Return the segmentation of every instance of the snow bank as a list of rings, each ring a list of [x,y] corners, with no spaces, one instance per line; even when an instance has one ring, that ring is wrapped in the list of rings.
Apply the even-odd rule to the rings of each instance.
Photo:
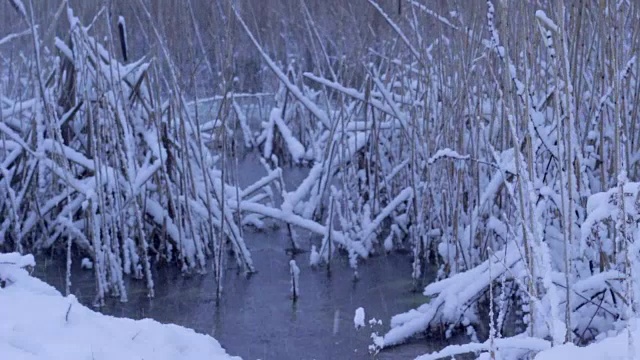
[[[0,358],[15,360],[75,360],[86,359],[105,360],[109,359],[128,360],[150,359],[159,360],[199,359],[216,360],[241,359],[236,357],[229,356],[216,340],[206,335],[199,334],[192,330],[174,325],[166,325],[147,319],[137,321],[124,318],[117,318],[100,314],[80,304],[74,296],[64,297],[51,286],[31,276],[21,267],[34,266],[33,257],[14,254],[0,254],[0,279],[5,285],[0,292]]]
[[[629,357],[628,347],[629,339],[627,330],[621,332],[615,336],[606,338],[601,341],[591,344],[585,347],[579,347],[573,344],[566,344],[561,346],[557,346],[545,351],[539,353],[534,359],[537,360],[562,360],[569,359],[592,360],[621,359],[633,359],[640,360],[640,353],[637,349],[638,344],[640,344],[640,331],[637,329],[632,332],[633,336],[633,343],[636,348],[633,355]]]

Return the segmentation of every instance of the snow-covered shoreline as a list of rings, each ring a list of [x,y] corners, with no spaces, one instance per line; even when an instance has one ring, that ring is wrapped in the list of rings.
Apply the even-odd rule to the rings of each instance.
[[[608,337],[584,347],[579,347],[571,343],[553,347],[537,354],[534,360],[562,360],[566,359],[597,360],[640,359],[640,353],[638,350],[638,344],[640,344],[640,333],[637,329],[632,332],[634,350],[632,356],[629,356],[629,338],[627,330],[623,330],[617,335]]]
[[[74,296],[64,297],[54,288],[29,274],[24,268],[35,265],[32,255],[22,256],[15,254],[0,254],[0,278],[6,285],[0,289],[0,358],[15,360],[53,360],[57,359],[64,360],[88,359],[103,360],[111,359],[126,360],[152,359],[157,360],[201,359],[214,360],[240,360],[240,358],[228,355],[216,340],[210,336],[197,333],[190,329],[170,324],[162,324],[151,319],[135,320],[104,315],[94,311],[80,304]]]

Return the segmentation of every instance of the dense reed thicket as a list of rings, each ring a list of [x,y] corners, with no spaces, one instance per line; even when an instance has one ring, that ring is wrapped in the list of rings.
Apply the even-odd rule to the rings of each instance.
[[[205,145],[206,136],[191,117],[173,75],[158,73],[158,67],[145,60],[122,64],[89,34],[70,9],[65,10],[70,30],[67,39],[55,38],[56,57],[43,53],[38,44],[37,29],[20,3],[16,1],[16,10],[31,27],[36,59],[27,59],[22,80],[27,84],[18,102],[3,96],[2,113],[2,178],[0,242],[4,249],[22,252],[53,247],[66,248],[67,266],[71,266],[71,249],[79,249],[93,260],[97,289],[96,301],[100,305],[108,293],[127,300],[123,274],[145,279],[151,297],[154,288],[150,262],[176,262],[185,270],[205,271],[208,256],[213,259],[215,273],[221,276],[223,247],[230,246],[240,267],[247,272],[254,271],[250,255],[242,239],[239,219],[225,203],[226,198],[240,199],[239,193],[225,183],[225,170],[217,170],[215,157]],[[162,80],[167,82],[173,94],[165,97],[160,92]],[[71,280],[67,277],[67,292]]]
[[[635,4],[591,2],[553,3],[546,5],[486,2],[484,11],[435,11],[418,2],[409,2],[404,16],[396,16],[372,0],[368,4],[382,16],[396,35],[396,42],[382,53],[372,52],[363,67],[367,74],[360,84],[330,71],[284,75],[275,65],[237,13],[238,19],[282,84],[283,89],[329,131],[329,136],[302,145],[324,149],[313,156],[316,168],[327,163],[338,168],[318,171],[314,193],[327,194],[296,211],[307,216],[328,214],[327,222],[338,221],[346,237],[363,246],[367,254],[408,245],[414,252],[414,280],[419,281],[424,262],[439,263],[441,281],[428,285],[424,292],[431,299],[422,307],[394,317],[388,334],[373,339],[377,348],[395,345],[416,334],[445,327],[447,336],[462,328],[475,339],[476,327],[490,322],[487,342],[479,346],[445,350],[442,354],[482,350],[493,356],[498,349],[516,359],[550,345],[572,341],[583,343],[633,320],[638,289],[634,279],[639,254],[634,241],[637,231],[639,200],[636,179],[638,174],[637,85],[638,29],[632,25],[639,14]],[[522,334],[507,326],[509,318],[523,318]],[[443,30],[435,37],[430,21],[439,20]],[[505,336],[516,336],[512,341],[495,340]],[[331,110],[328,114],[318,109],[317,104]]]
[[[284,14],[279,25],[300,30],[282,47],[267,38],[249,4],[219,3],[227,39],[252,46],[264,80],[272,94],[275,104],[258,129],[252,129],[233,93],[247,90],[239,83],[234,44],[223,41],[212,46],[225,50],[212,57],[201,20],[189,17],[191,54],[201,54],[219,101],[217,117],[197,122],[184,97],[196,70],[186,75],[164,32],[142,0],[136,14],[151,30],[158,57],[122,64],[113,57],[114,39],[101,46],[68,10],[69,37],[56,40],[56,52],[45,50],[30,12],[15,6],[29,28],[1,42],[32,40],[33,57],[11,62],[23,76],[4,74],[2,105],[0,188],[0,242],[6,249],[24,251],[53,246],[80,249],[94,258],[100,302],[107,290],[126,299],[123,272],[145,278],[152,294],[151,257],[178,262],[185,269],[202,269],[211,257],[220,277],[223,248],[230,246],[240,267],[252,272],[251,258],[242,240],[243,225],[262,226],[270,218],[287,225],[295,248],[295,227],[318,233],[319,241],[310,254],[313,265],[329,265],[337,249],[348,255],[356,276],[359,263],[367,257],[403,248],[413,252],[413,277],[416,288],[421,287],[426,264],[437,264],[439,280],[425,287],[425,305],[392,318],[390,331],[374,338],[373,351],[399,344],[414,335],[443,330],[447,336],[463,330],[481,344],[446,349],[425,359],[472,351],[489,358],[523,358],[549,346],[569,342],[584,343],[633,323],[640,289],[635,279],[638,269],[639,175],[638,82],[639,9],[636,3],[587,0],[542,2],[448,2],[432,6],[420,1],[360,1],[338,9],[363,9],[378,22],[365,37],[362,24],[345,15],[340,22],[356,34],[343,44],[328,39],[327,25],[317,19],[315,9],[302,0]],[[267,176],[244,190],[230,182],[233,164],[226,162],[234,129],[242,132],[246,146],[260,152]],[[309,176],[294,190],[284,190],[280,166],[310,166]],[[522,319],[520,326],[513,327],[513,318]]]

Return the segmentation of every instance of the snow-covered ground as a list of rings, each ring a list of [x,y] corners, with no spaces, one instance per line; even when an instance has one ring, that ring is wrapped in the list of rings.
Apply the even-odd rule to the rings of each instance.
[[[241,359],[227,354],[217,341],[211,337],[180,326],[159,323],[149,319],[136,321],[130,319],[107,316],[94,311],[80,304],[74,296],[64,297],[51,286],[31,276],[24,268],[35,265],[33,257],[14,254],[0,254],[0,279],[4,285],[0,290],[0,359],[23,360],[77,360],[83,359],[104,360],[110,359],[127,360],[151,359],[156,360],[205,360],[218,360]]]
[[[591,360],[626,360],[631,359],[640,360],[640,331],[636,329],[632,334],[633,351],[630,355],[629,348],[629,340],[628,333],[625,329],[616,336],[608,337],[598,342],[589,345],[585,347],[579,347],[572,344],[568,344],[554,347],[550,349],[539,353],[534,360],[563,360],[568,359]]]

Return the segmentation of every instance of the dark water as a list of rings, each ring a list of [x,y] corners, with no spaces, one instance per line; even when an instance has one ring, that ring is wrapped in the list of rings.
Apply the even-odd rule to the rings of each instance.
[[[143,281],[129,280],[129,302],[121,303],[112,298],[100,311],[106,314],[137,319],[148,317],[164,323],[175,323],[215,337],[230,354],[238,355],[245,359],[279,360],[296,359],[371,359],[368,349],[372,328],[354,329],[353,320],[355,309],[361,306],[365,309],[367,320],[373,317],[383,320],[383,326],[376,328],[382,333],[388,329],[388,323],[391,316],[419,305],[422,295],[411,292],[409,255],[399,254],[384,255],[366,260],[359,267],[359,281],[353,281],[353,271],[349,267],[345,257],[334,257],[331,276],[327,275],[326,268],[312,269],[308,264],[308,254],[301,254],[296,258],[300,268],[300,297],[295,304],[290,300],[289,256],[283,249],[289,244],[283,230],[261,233],[245,234],[259,272],[248,279],[231,268],[227,270],[221,303],[216,304],[215,298],[216,286],[213,274],[185,276],[173,267],[155,268],[156,298],[147,299]],[[442,347],[444,343],[415,340],[415,342],[384,351],[378,355],[378,359],[410,359]],[[85,304],[91,304],[94,296],[93,272],[79,269],[77,261],[74,265],[72,292]],[[62,290],[64,282],[64,264],[40,256],[35,275]]]

